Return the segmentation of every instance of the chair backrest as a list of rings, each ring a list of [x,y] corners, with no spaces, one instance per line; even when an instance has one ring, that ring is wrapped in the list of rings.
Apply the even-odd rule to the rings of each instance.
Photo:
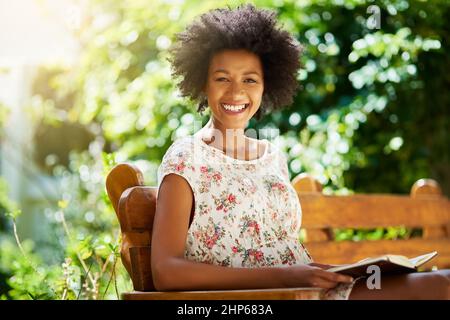
[[[124,265],[132,280],[134,289],[138,291],[154,291],[151,269],[151,237],[154,217],[156,209],[157,187],[152,187],[144,186],[143,176],[140,170],[134,165],[122,163],[114,167],[108,175],[106,181],[106,187],[108,195],[113,205],[120,224],[122,238],[121,245],[121,258]]]
[[[442,195],[439,186],[434,180],[422,179],[413,184],[410,195],[370,194],[360,194],[345,196],[330,196],[322,194],[322,187],[318,181],[306,174],[301,174],[291,181],[298,194],[302,208],[302,227],[306,232],[306,247],[316,262],[337,264],[354,262],[364,258],[388,253],[413,256],[437,250],[439,255],[425,266],[436,265],[440,267],[450,267],[450,201]],[[156,208],[157,188],[144,186],[142,174],[138,168],[129,164],[119,164],[112,169],[106,180],[107,192],[119,219],[122,236],[121,259],[133,282],[134,289],[138,291],[154,291],[151,269],[151,235]],[[346,228],[371,228],[392,226],[418,227],[423,229],[422,237],[405,240],[347,241],[334,241],[333,229]]]
[[[322,194],[322,185],[306,174],[300,174],[292,182],[298,193],[303,212],[302,227],[306,232],[305,243],[313,259],[324,263],[337,264],[354,262],[370,256],[375,256],[389,253],[410,256],[414,256],[433,251],[438,251],[438,256],[423,267],[427,269],[434,265],[440,268],[450,267],[450,201],[442,194],[439,186],[436,181],[429,179],[420,179],[412,186],[410,195],[378,194],[359,194],[344,196],[332,196]],[[422,235],[405,240],[334,241],[334,230],[347,228],[368,229],[391,227],[397,227],[416,228],[422,231]]]

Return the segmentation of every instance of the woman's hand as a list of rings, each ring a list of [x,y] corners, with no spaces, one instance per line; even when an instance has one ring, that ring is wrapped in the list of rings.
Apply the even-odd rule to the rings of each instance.
[[[325,264],[317,263],[313,262],[315,263],[310,263],[307,265],[311,266],[318,267],[325,270],[335,267],[339,266],[340,265],[335,265]]]
[[[351,283],[353,280],[353,278],[349,276],[327,271],[325,269],[309,264],[303,264],[301,265],[297,265],[286,268],[286,275],[285,280],[286,286],[291,287],[313,287],[327,289],[333,288],[340,283]]]

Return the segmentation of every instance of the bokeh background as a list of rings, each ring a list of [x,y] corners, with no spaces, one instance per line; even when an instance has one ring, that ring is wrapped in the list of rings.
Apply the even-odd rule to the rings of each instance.
[[[118,258],[120,239],[118,223],[105,191],[105,176],[114,164],[125,161],[133,162],[144,172],[147,185],[156,185],[156,170],[163,155],[175,138],[194,133],[194,121],[208,121],[208,112],[201,118],[192,102],[181,97],[171,74],[167,51],[176,36],[194,17],[213,8],[240,5],[242,1],[151,0],[0,0],[0,299],[118,299],[121,292],[132,290],[130,280]],[[375,193],[397,193],[408,194],[413,183],[419,178],[432,178],[438,181],[444,194],[450,196],[449,129],[449,1],[395,0],[372,1],[358,0],[261,0],[251,2],[258,6],[275,10],[283,27],[293,33],[305,48],[298,80],[301,86],[293,105],[250,124],[250,128],[259,129],[275,128],[281,130],[277,142],[288,155],[291,178],[302,172],[309,172],[322,183],[326,194]],[[367,230],[334,230],[336,241],[389,238],[394,239],[418,236],[422,230],[397,227]]]

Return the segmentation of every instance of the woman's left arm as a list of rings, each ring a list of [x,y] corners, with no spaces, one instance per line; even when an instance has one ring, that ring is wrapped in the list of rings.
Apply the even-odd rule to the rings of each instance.
[[[340,265],[323,264],[319,263],[309,263],[308,265],[316,267],[318,267],[325,270],[335,267],[342,266]]]

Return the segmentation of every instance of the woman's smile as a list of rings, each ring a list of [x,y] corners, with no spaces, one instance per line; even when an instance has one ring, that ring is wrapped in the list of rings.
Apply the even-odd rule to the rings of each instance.
[[[249,107],[250,103],[220,103],[221,106],[225,113],[230,114],[238,114],[242,113]]]

